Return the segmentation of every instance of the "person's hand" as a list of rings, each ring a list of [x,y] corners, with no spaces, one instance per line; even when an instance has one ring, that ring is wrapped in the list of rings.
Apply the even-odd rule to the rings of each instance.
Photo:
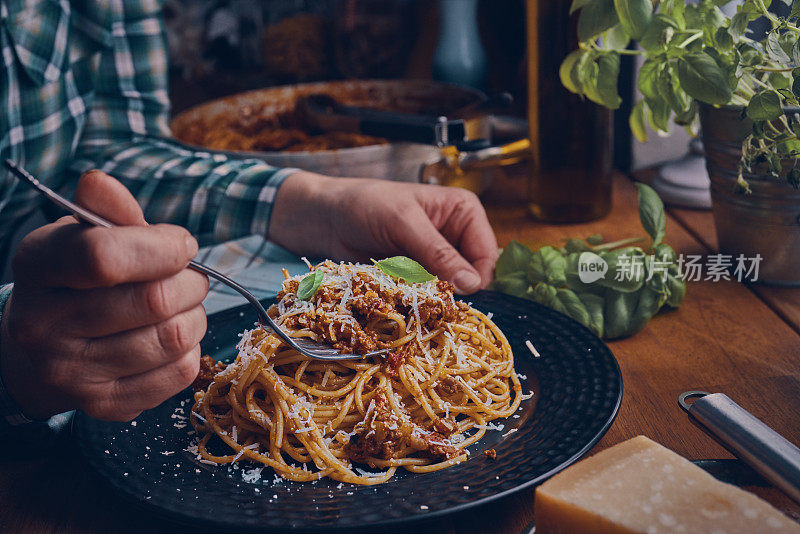
[[[92,171],[81,178],[76,195],[77,203],[122,226],[111,228],[89,227],[68,216],[34,231],[22,241],[13,260],[15,286],[3,314],[0,335],[0,367],[7,390],[28,417],[39,419],[76,408],[95,418],[128,421],[187,387],[197,376],[200,354],[199,343],[206,330],[206,315],[201,303],[209,286],[205,276],[185,268],[199,247],[187,230],[171,225],[147,225],[138,204],[123,185],[100,171]]]
[[[310,173],[300,172],[289,177],[279,190],[270,224],[269,238],[293,252],[342,260],[366,261],[393,255],[406,255],[415,259],[441,278],[453,282],[458,293],[471,293],[490,284],[498,252],[497,243],[483,208],[476,195],[464,189],[363,179],[329,178]]]

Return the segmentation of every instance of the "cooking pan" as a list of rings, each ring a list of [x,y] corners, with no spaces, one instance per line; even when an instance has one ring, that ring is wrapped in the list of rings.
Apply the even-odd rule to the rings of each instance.
[[[497,117],[474,111],[487,99],[482,92],[466,87],[424,80],[354,80],[301,84],[268,88],[237,94],[202,104],[179,114],[171,121],[172,135],[186,144],[206,148],[202,142],[205,132],[215,128],[225,128],[234,123],[247,125],[274,122],[282,115],[291,114],[298,99],[315,94],[329,95],[342,104],[380,109],[394,112],[436,115],[457,115],[460,110],[471,110],[465,121],[468,139],[498,139],[500,143],[525,136],[527,128],[523,120],[507,117]],[[274,166],[296,168],[333,176],[365,177],[407,182],[442,181],[423,169],[442,158],[439,147],[427,144],[403,142],[385,142],[381,144],[316,151],[269,151],[223,150],[223,152],[239,156],[259,158]],[[494,169],[486,167],[475,171],[477,180],[472,180],[474,190],[483,190],[491,179]]]

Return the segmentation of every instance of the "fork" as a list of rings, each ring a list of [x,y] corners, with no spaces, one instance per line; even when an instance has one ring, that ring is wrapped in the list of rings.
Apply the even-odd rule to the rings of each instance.
[[[187,267],[211,277],[228,286],[242,295],[256,311],[259,323],[274,333],[289,346],[308,357],[319,360],[335,361],[360,359],[387,353],[390,349],[383,349],[367,353],[363,355],[341,353],[337,350],[325,344],[304,338],[293,338],[281,329],[269,315],[258,299],[248,290],[233,280],[213,269],[201,263],[194,261],[190,261]],[[12,160],[6,159],[5,164],[12,173],[22,181],[28,184],[55,204],[69,211],[80,220],[91,225],[109,228],[114,226],[111,222],[63,197],[40,182],[24,169]]]

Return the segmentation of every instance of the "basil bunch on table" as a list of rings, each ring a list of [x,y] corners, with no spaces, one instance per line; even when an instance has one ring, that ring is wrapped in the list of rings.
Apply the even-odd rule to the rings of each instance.
[[[497,263],[492,289],[515,296],[532,300],[569,316],[588,327],[599,336],[608,339],[628,336],[640,331],[662,307],[677,308],[684,299],[686,288],[673,249],[663,242],[666,220],[663,203],[654,190],[647,185],[636,183],[639,193],[639,213],[642,226],[652,240],[647,250],[632,245],[644,238],[634,238],[613,242],[605,242],[600,234],[583,239],[569,238],[561,248],[546,246],[534,251],[514,240],[504,248]]]

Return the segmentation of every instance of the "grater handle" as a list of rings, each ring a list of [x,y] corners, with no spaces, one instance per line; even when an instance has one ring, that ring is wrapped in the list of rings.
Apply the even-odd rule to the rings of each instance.
[[[679,402],[686,411],[712,433],[724,446],[800,504],[800,449],[722,393],[709,394],[704,392],[690,391],[679,396]],[[698,399],[690,404],[686,401],[692,398]]]

